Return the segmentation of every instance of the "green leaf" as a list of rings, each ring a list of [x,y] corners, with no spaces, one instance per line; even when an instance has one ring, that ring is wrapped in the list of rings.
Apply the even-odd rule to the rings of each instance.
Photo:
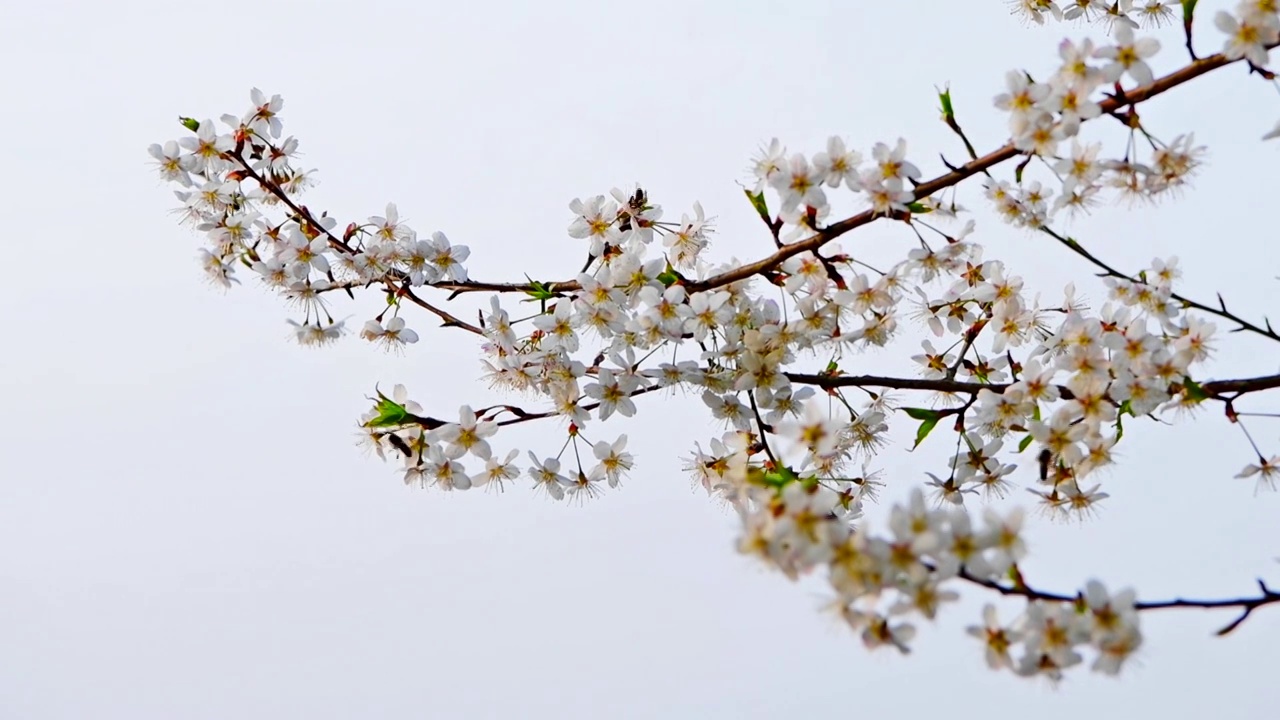
[[[679,281],[679,277],[675,272],[673,267],[669,264],[668,264],[664,272],[658,275],[657,278],[665,287],[669,287]]]
[[[1116,431],[1115,441],[1118,442],[1123,437],[1124,431],[1122,420],[1123,414],[1122,412],[1118,412],[1116,418],[1114,426]]]
[[[749,190],[744,189],[744,192],[763,221],[768,225],[772,225],[772,222],[763,191],[758,193],[754,193]]]
[[[923,421],[917,430],[916,439],[912,449],[918,448],[923,441],[930,433],[939,422],[940,417],[932,417]]]
[[[1187,396],[1195,402],[1200,402],[1209,399],[1210,396],[1205,392],[1201,385],[1197,383],[1189,377],[1184,377],[1183,384],[1187,391]]]
[[[374,408],[377,416],[364,423],[364,427],[370,428],[385,427],[394,427],[406,424],[410,415],[404,406],[383,395],[380,391],[376,391],[378,398]]]
[[[911,417],[920,420],[932,420],[937,421],[942,416],[939,411],[922,408],[910,407],[899,408],[907,413]]]
[[[1021,453],[1025,451],[1029,447],[1033,440],[1033,436],[1028,433],[1020,442],[1018,446],[1017,453]]]
[[[197,120],[189,117],[180,117],[179,118],[180,123],[188,129],[194,132],[198,131],[200,124]]]
[[[919,202],[913,202],[906,205],[910,213],[917,214],[926,214],[933,211],[931,208]]]
[[[1181,0],[1184,24],[1190,26],[1193,20],[1195,10],[1198,0]]]
[[[825,372],[829,374],[834,374],[839,371],[839,367],[835,360],[830,360],[826,367]]]
[[[779,470],[767,470],[753,465],[748,468],[748,480],[754,484],[780,488],[798,479],[798,475],[788,467],[784,467]]]
[[[950,94],[949,87],[944,90],[939,92],[938,96],[942,106],[942,111],[944,118],[950,120],[954,119],[954,111]]]
[[[543,301],[556,297],[554,283],[543,283],[538,281],[534,281],[526,274],[525,276],[531,285],[531,289],[523,291],[534,300]]]

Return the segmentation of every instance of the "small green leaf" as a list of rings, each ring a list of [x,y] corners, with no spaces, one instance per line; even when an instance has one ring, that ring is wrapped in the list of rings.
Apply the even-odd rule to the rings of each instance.
[[[934,420],[935,422],[941,418],[941,414],[939,411],[922,408],[910,407],[902,407],[901,409],[911,417],[918,420]]]
[[[200,124],[197,120],[189,117],[180,117],[179,118],[180,123],[188,129],[194,132],[198,131]]]
[[[385,427],[393,427],[406,424],[410,415],[404,406],[383,395],[380,391],[376,391],[378,398],[374,408],[377,416],[364,423],[364,427],[370,428]]]
[[[1124,431],[1122,420],[1123,414],[1122,412],[1118,412],[1116,418],[1114,426],[1116,431],[1115,441],[1118,442],[1123,437]]]
[[[923,441],[930,433],[939,422],[939,417],[933,417],[923,421],[917,430],[916,439],[912,449],[918,448]]]
[[[1189,377],[1184,377],[1183,384],[1187,391],[1187,395],[1192,401],[1199,402],[1209,399],[1210,396],[1205,392],[1201,385],[1197,383]]]
[[[744,189],[744,192],[755,209],[761,218],[767,225],[771,225],[772,223],[763,191],[756,193]]]
[[[919,202],[912,202],[907,205],[908,210],[913,214],[926,214],[933,211],[931,208]]]
[[[1023,578],[1017,565],[1014,563],[1009,569],[1006,574],[1009,579],[1013,584],[1016,589],[1023,590],[1027,589],[1024,578]]]
[[[1017,453],[1021,453],[1025,451],[1029,447],[1033,440],[1033,436],[1028,433],[1019,443]]]
[[[534,300],[543,301],[548,300],[556,296],[554,288],[555,283],[543,283],[538,281],[534,281],[526,275],[525,276],[531,285],[531,289],[523,291]]]
[[[748,469],[748,480],[754,484],[781,488],[799,478],[788,466],[778,470],[769,470],[751,465]]]
[[[835,360],[831,360],[826,367],[825,373],[829,374],[833,374],[837,373],[839,369],[838,365]]]
[[[1192,24],[1195,10],[1198,0],[1181,0],[1184,24],[1189,27]]]
[[[669,264],[668,264],[664,272],[658,275],[657,278],[665,287],[669,287],[678,282],[680,278],[675,272],[673,267]]]
[[[954,111],[948,86],[945,90],[939,92],[938,96],[942,106],[943,117],[948,120],[954,119]]]

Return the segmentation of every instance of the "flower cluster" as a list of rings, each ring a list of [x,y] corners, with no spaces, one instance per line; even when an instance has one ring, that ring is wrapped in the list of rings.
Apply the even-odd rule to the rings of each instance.
[[[1002,578],[1022,579],[1016,564],[1026,555],[1020,510],[1004,516],[987,509],[982,526],[977,528],[964,508],[935,509],[928,507],[920,490],[914,491],[908,504],[893,506],[888,523],[889,535],[878,536],[865,527],[854,531],[845,494],[820,482],[794,482],[747,514],[741,551],[758,555],[790,576],[822,566],[838,599],[833,606],[870,648],[891,646],[908,653],[916,628],[906,618],[917,616],[932,620],[944,604],[957,600],[960,594],[949,587],[962,582],[981,584],[1018,595],[1018,585],[1000,585]],[[1063,670],[1084,661],[1078,649],[1089,646],[1095,654],[1093,669],[1114,675],[1142,642],[1134,594],[1130,589],[1110,596],[1102,584],[1092,580],[1077,599],[1039,598],[1027,604],[1024,614],[1008,627],[998,624],[994,606],[986,607],[983,626],[971,627],[968,632],[984,642],[986,662],[994,669],[1010,668],[1019,675],[1061,679]]]
[[[1133,148],[1127,148],[1124,157],[1112,159],[1099,158],[1103,143],[1080,141],[1082,123],[1101,116],[1105,99],[1096,95],[1101,88],[1118,83],[1124,75],[1141,84],[1151,84],[1153,74],[1145,61],[1160,48],[1155,38],[1135,39],[1129,27],[1123,25],[1114,32],[1114,44],[1095,47],[1091,40],[1061,42],[1059,53],[1062,63],[1057,72],[1043,83],[1035,81],[1023,71],[1010,71],[1006,78],[1006,91],[993,99],[996,107],[1008,113],[1013,146],[1038,161],[1062,186],[1058,193],[1036,181],[1013,183],[990,180],[987,185],[987,197],[995,203],[1004,219],[1016,225],[1039,229],[1051,221],[1062,209],[1072,213],[1086,212],[1098,204],[1103,190],[1114,189],[1132,199],[1157,199],[1181,189],[1200,164],[1203,148],[1195,145],[1193,135],[1180,135],[1165,145],[1144,131],[1143,137],[1151,146],[1150,156],[1144,163],[1135,158]],[[1070,152],[1062,153],[1062,146],[1070,140]]]
[[[713,221],[697,203],[673,222],[642,186],[572,200],[567,234],[587,255],[581,271],[565,281],[498,283],[473,279],[465,266],[471,251],[437,231],[421,235],[400,218],[397,206],[345,225],[298,202],[316,173],[296,166],[298,140],[283,136],[282,99],[252,90],[250,109],[219,121],[182,119],[191,135],[149,149],[162,177],[176,184],[181,217],[206,236],[201,262],[212,281],[228,288],[245,268],[301,311],[302,319],[290,321],[299,343],[323,346],[346,332],[331,310],[332,300],[374,287],[385,296],[357,334],[395,352],[420,339],[402,311],[414,307],[476,337],[490,384],[538,399],[542,408],[462,406],[454,423],[430,417],[399,384],[360,419],[362,438],[381,456],[399,458],[406,483],[445,490],[503,486],[523,476],[551,499],[583,501],[616,487],[635,465],[625,436],[598,438],[604,422],[637,415],[647,393],[693,394],[725,432],[688,458],[687,468],[702,487],[734,508],[744,521],[740,550],[759,555],[791,578],[825,567],[843,615],[870,644],[906,648],[914,629],[900,618],[916,612],[929,619],[957,594],[942,584],[958,580],[1029,599],[1025,615],[1015,625],[975,627],[992,666],[1053,678],[1084,659],[1076,648],[1093,647],[1096,669],[1115,673],[1141,641],[1132,593],[1110,596],[1095,582],[1075,599],[1031,591],[1021,581],[1021,516],[987,513],[981,530],[971,524],[966,499],[1004,495],[1016,485],[1017,456],[1037,459],[1025,486],[1052,516],[1083,518],[1108,496],[1095,480],[1124,436],[1124,422],[1221,401],[1238,424],[1233,402],[1244,393],[1280,387],[1280,375],[1215,386],[1195,382],[1218,340],[1205,312],[1277,341],[1280,334],[1176,293],[1177,259],[1158,259],[1137,274],[1122,274],[1052,228],[1059,213],[1089,210],[1109,188],[1128,198],[1157,199],[1183,187],[1204,153],[1188,133],[1164,144],[1143,128],[1133,105],[1157,93],[1148,61],[1161,46],[1133,30],[1167,21],[1172,3],[1022,0],[1015,5],[1028,19],[1100,19],[1111,24],[1108,43],[1063,41],[1058,71],[1043,81],[1012,71],[994,105],[1007,114],[1010,144],[986,157],[973,152],[943,95],[944,121],[964,139],[973,161],[930,181],[909,158],[905,139],[872,143],[865,154],[835,136],[816,154],[790,153],[776,138],[755,156],[747,197],[773,237],[775,252],[754,264],[709,259]],[[1051,302],[976,241],[974,219],[952,228],[966,209],[941,192],[986,172],[985,195],[1005,220],[1090,261],[1106,276],[1107,303],[1091,309],[1070,286]],[[955,449],[945,467],[925,483],[939,507],[929,509],[918,486],[909,505],[893,509],[886,538],[855,525],[883,483],[870,467],[895,423],[913,423],[917,447],[939,426],[955,428]],[[1230,39],[1218,62],[1246,61],[1261,68],[1280,31],[1275,2],[1256,0],[1216,18]],[[912,326],[931,336],[911,359],[917,375],[885,378],[848,373],[857,353],[890,345]],[[546,418],[562,421],[566,438],[555,454],[528,452],[529,467],[517,467],[518,449],[496,454],[490,444],[500,427]],[[911,245],[885,265],[837,245],[839,235],[881,219],[907,228]],[[1082,126],[1103,116],[1120,118],[1131,133],[1122,156],[1106,159],[1104,143],[1082,141]],[[475,325],[430,299],[489,292]],[[1278,462],[1253,446],[1259,460],[1239,474],[1274,488]],[[832,223],[835,190],[862,212]],[[537,304],[537,313],[514,318],[505,296]],[[999,161],[1024,157],[1009,179],[989,172]],[[894,392],[926,394],[909,406]],[[1145,159],[1136,157],[1139,139],[1151,147]],[[1053,176],[1057,189],[1031,176]]]
[[[1082,123],[1104,113],[1104,99],[1096,96],[1100,89],[1114,85],[1123,97],[1122,80],[1148,86],[1154,79],[1148,60],[1160,50],[1160,41],[1151,37],[1135,38],[1136,27],[1158,27],[1173,18],[1175,2],[1119,0],[1014,0],[1014,11],[1040,24],[1050,17],[1059,20],[1097,20],[1109,25],[1111,41],[1097,47],[1090,38],[1077,42],[1065,40],[1058,46],[1062,64],[1052,76],[1039,83],[1023,71],[1011,71],[1006,78],[1007,91],[995,97],[995,105],[1008,113],[1013,143],[1018,150],[1040,159],[1062,183],[1061,193],[1050,202],[1052,193],[1036,184],[1020,192],[998,182],[988,187],[988,196],[995,200],[1007,219],[1020,225],[1039,227],[1059,210],[1086,211],[1097,204],[1099,190],[1114,188],[1132,199],[1155,199],[1179,189],[1200,164],[1203,147],[1195,146],[1193,135],[1179,135],[1167,144],[1158,142],[1144,129],[1141,137],[1151,145],[1150,157],[1143,163],[1129,148],[1123,158],[1099,160],[1100,143],[1082,143],[1077,139]],[[1280,5],[1273,0],[1241,0],[1233,12],[1217,11],[1213,24],[1227,36],[1221,53],[1228,62],[1243,59],[1259,70],[1269,63],[1269,50],[1280,42]],[[1118,118],[1132,125],[1138,122],[1135,114],[1115,114]],[[1070,155],[1060,155],[1060,145],[1072,140]],[[1263,140],[1280,136],[1280,125],[1263,136]]]
[[[1044,24],[1046,20],[1095,22],[1103,24],[1110,30],[1162,27],[1175,19],[1174,7],[1181,3],[1170,0],[1008,0],[1012,12],[1035,24]]]

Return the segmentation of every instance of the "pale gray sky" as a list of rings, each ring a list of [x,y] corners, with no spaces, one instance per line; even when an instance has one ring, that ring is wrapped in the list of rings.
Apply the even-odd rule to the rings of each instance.
[[[609,425],[630,433],[640,466],[622,490],[581,508],[552,503],[529,492],[446,494],[403,487],[393,466],[360,455],[353,426],[375,384],[404,383],[439,415],[486,398],[471,340],[417,322],[425,340],[401,357],[385,355],[353,337],[326,351],[293,346],[278,299],[250,282],[225,296],[203,283],[195,254],[202,241],[168,214],[176,201],[147,164],[147,145],[183,134],[174,118],[244,111],[250,86],[285,95],[284,122],[323,181],[307,201],[347,221],[379,213],[390,199],[419,231],[441,230],[471,247],[474,276],[560,278],[580,263],[581,247],[565,235],[569,200],[639,181],[675,216],[698,199],[719,221],[715,257],[759,255],[771,246],[736,186],[756,146],[774,136],[809,154],[837,133],[859,148],[903,135],[928,175],[963,151],[938,120],[933,86],[951,82],[961,120],[981,150],[1004,142],[1004,123],[989,102],[1014,66],[1042,73],[1054,65],[1056,40],[1087,32],[1072,26],[1023,29],[998,1],[411,3],[375,2],[4,2],[0,49],[7,278],[0,289],[8,330],[0,366],[0,718],[832,717],[890,712],[906,717],[1034,714],[1044,719],[1138,712],[1168,718],[1274,716],[1280,610],[1260,613],[1227,639],[1211,636],[1231,615],[1188,611],[1144,616],[1145,650],[1118,681],[1076,671],[1060,689],[987,671],[978,644],[962,635],[988,597],[973,590],[922,633],[912,657],[870,652],[828,613],[822,582],[792,584],[732,550],[738,522],[691,487],[678,458],[715,431],[696,401],[650,398],[635,421]],[[1071,592],[1091,576],[1138,588],[1142,597],[1247,595],[1260,574],[1280,585],[1279,499],[1231,477],[1251,458],[1243,437],[1216,415],[1171,428],[1132,422],[1099,520],[1080,526],[1033,522],[1027,574],[1043,586]],[[1192,193],[1153,212],[1107,207],[1069,229],[1119,267],[1138,270],[1156,254],[1182,257],[1187,294],[1211,298],[1216,289],[1252,317],[1275,308],[1277,264],[1270,211],[1279,146],[1257,141],[1280,115],[1276,97],[1237,66],[1151,104],[1143,115],[1162,135],[1194,130],[1212,154]],[[1087,266],[979,212],[982,243],[1049,296],[1073,278],[1090,298],[1103,297]],[[902,441],[881,455],[892,501],[941,465],[945,442],[909,455]],[[1231,335],[1212,370],[1219,377],[1276,372],[1275,348]],[[892,258],[906,249],[900,230],[876,226],[844,243]],[[867,369],[901,370],[911,344],[866,359]],[[498,444],[559,442],[549,426]],[[1174,33],[1156,69],[1183,62]],[[339,312],[364,320],[375,298]],[[1279,450],[1275,426],[1262,426],[1260,442]],[[975,187],[961,201],[982,207]]]

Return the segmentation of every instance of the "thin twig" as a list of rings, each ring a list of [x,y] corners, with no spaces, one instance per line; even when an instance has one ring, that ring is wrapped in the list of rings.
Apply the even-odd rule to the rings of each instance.
[[[1231,632],[1244,622],[1255,609],[1280,602],[1280,593],[1269,588],[1262,579],[1257,579],[1260,595],[1253,597],[1205,600],[1176,598],[1170,600],[1137,602],[1133,605],[1138,612],[1163,609],[1223,609],[1238,608],[1242,613],[1230,623],[1217,631],[1216,635],[1223,636]],[[960,578],[1007,596],[1018,596],[1030,599],[1057,602],[1078,602],[1083,598],[1080,594],[1072,596],[1038,590],[1021,583],[1012,586],[975,576],[963,570],[958,574]]]
[[[1172,292],[1169,297],[1187,308],[1191,308],[1229,320],[1240,325],[1232,331],[1249,331],[1280,343],[1280,334],[1273,330],[1269,322],[1264,320],[1266,327],[1261,327],[1242,318],[1227,310],[1225,302],[1219,293],[1218,298],[1218,308],[1205,304]],[[1040,229],[1076,254],[1084,258],[1103,271],[1102,275],[1141,284],[1142,281],[1119,271],[1095,256],[1087,250],[1074,238],[1062,235],[1047,226]]]

